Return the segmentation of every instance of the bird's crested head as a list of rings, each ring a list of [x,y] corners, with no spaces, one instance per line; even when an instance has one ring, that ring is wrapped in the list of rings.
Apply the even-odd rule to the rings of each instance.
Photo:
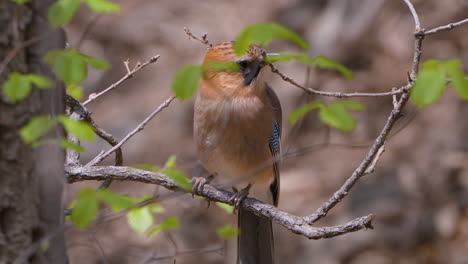
[[[265,50],[255,45],[251,45],[245,54],[238,56],[233,49],[233,42],[224,42],[210,48],[207,52],[203,64],[205,70],[204,77],[205,80],[221,81],[228,81],[233,82],[234,88],[236,85],[251,86],[255,85],[256,81],[259,76],[262,69],[266,64],[265,59],[266,54]],[[212,66],[217,64],[220,65],[227,64],[226,69],[216,69]],[[229,64],[231,64],[235,67],[230,67]]]

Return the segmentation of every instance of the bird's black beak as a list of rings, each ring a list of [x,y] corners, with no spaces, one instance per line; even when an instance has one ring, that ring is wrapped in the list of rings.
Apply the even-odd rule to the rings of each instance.
[[[245,65],[243,68],[241,64],[241,69],[244,76],[244,83],[246,86],[250,85],[253,81],[259,74],[263,66],[265,65],[263,61],[255,60],[254,60]]]

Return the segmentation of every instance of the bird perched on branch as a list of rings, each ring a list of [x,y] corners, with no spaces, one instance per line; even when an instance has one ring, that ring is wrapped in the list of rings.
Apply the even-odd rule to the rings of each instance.
[[[265,60],[266,54],[264,50],[257,46],[252,45],[244,55],[237,56],[233,50],[233,42],[226,42],[212,47],[208,50],[203,63],[204,71],[195,104],[194,125],[194,136],[200,161],[210,174],[214,176],[214,181],[223,187],[234,188],[236,193],[231,200],[234,206],[239,208],[238,217],[238,223],[240,230],[238,241],[238,255],[237,262],[245,264],[263,263],[274,264],[273,238],[271,221],[241,208],[240,204],[247,195],[267,203],[277,206],[279,195],[279,163],[282,116],[280,103],[275,93],[262,78],[262,68],[266,65]],[[238,65],[237,70],[215,70],[210,66],[214,63],[234,63]],[[203,181],[194,183],[194,191],[203,186]]]

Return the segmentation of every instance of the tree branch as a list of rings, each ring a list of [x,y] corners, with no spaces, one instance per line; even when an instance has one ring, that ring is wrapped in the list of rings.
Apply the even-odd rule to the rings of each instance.
[[[145,125],[155,116],[165,108],[168,107],[171,102],[176,98],[175,96],[171,96],[156,109],[142,122],[132,131],[126,136],[117,144],[110,149],[106,152],[97,156],[90,162],[85,166],[93,166],[98,164],[111,154],[118,149],[127,141],[134,135],[144,129]]]
[[[404,89],[399,89],[388,92],[380,93],[351,93],[333,92],[329,92],[316,90],[312,88],[308,88],[301,85],[289,77],[280,72],[273,64],[269,64],[270,68],[272,72],[278,75],[285,81],[301,89],[305,92],[309,94],[313,94],[325,96],[341,98],[348,97],[373,97],[390,96],[400,94],[406,91],[402,90]]]
[[[430,35],[438,32],[444,30],[450,30],[456,27],[458,27],[466,23],[468,23],[468,18],[465,19],[458,22],[452,23],[447,24],[447,25],[434,28],[425,32],[425,35]]]
[[[299,217],[280,210],[272,205],[261,202],[253,198],[246,198],[242,203],[242,207],[260,216],[266,217],[290,230],[295,233],[300,234],[310,239],[319,239],[332,237],[364,229],[372,228],[372,222],[375,217],[370,215],[357,218],[345,224],[331,227],[313,227],[306,223],[306,217]],[[133,181],[159,185],[173,191],[186,192],[185,190],[176,185],[174,181],[162,173],[146,171],[127,167],[105,166],[67,166],[65,172],[69,183],[90,180],[96,180],[101,181],[110,179],[121,181]],[[211,201],[217,201],[229,204],[233,193],[226,191],[217,189],[207,184],[206,184],[203,189],[198,195],[202,196]]]
[[[376,163],[374,160],[378,159],[378,155],[380,155],[386,140],[394,124],[400,117],[401,112],[409,98],[409,91],[413,86],[419,67],[422,52],[421,48],[424,37],[424,31],[420,30],[419,18],[413,6],[409,0],[404,0],[410,9],[415,21],[415,30],[414,37],[415,37],[413,58],[412,65],[412,70],[410,74],[410,78],[407,85],[399,89],[400,90],[405,91],[400,98],[387,119],[387,121],[382,130],[374,142],[364,159],[353,173],[333,196],[326,202],[314,213],[308,217],[307,222],[311,224],[314,223],[327,215],[327,213],[347,195],[351,189],[363,175],[365,175],[369,167],[375,167]]]
[[[129,71],[127,67],[127,74],[119,80],[104,90],[93,96],[89,98],[89,99],[82,103],[84,107],[85,106],[89,103],[93,102],[95,100],[99,97],[106,93],[115,88],[123,82],[128,79],[132,78],[134,74],[148,65],[153,63],[157,61],[161,55],[157,55],[152,57],[147,61],[142,64],[141,63],[137,63],[133,69]]]

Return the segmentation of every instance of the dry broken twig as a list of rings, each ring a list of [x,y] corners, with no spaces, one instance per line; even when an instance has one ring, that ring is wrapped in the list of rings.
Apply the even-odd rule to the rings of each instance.
[[[184,27],[184,30],[189,37],[189,39],[192,38],[202,43],[208,49],[209,49],[214,45],[208,41],[207,38],[207,33],[204,33],[201,38],[200,38],[196,36],[192,33],[191,32],[188,28]]]
[[[147,66],[155,62],[159,59],[160,55],[157,55],[152,57],[147,61],[143,63],[137,63],[133,69],[131,70],[130,71],[126,64],[127,70],[127,74],[124,76],[119,80],[102,91],[93,96],[89,98],[85,102],[81,103],[85,106],[90,103],[97,99],[99,97],[106,93],[115,88],[123,82],[128,79],[132,78],[135,73]]]

